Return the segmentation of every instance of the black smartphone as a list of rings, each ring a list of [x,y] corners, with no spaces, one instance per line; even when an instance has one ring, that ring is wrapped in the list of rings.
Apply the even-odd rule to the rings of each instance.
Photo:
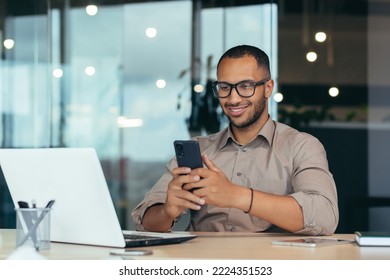
[[[192,169],[197,169],[195,168],[203,167],[203,163],[202,161],[201,154],[198,142],[193,140],[178,140],[174,141],[174,147],[177,160],[179,168],[180,167],[188,167]]]

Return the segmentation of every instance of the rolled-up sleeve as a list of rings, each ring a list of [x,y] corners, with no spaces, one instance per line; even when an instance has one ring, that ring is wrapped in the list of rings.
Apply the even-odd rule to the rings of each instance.
[[[172,159],[166,166],[166,172],[162,176],[155,184],[145,195],[143,200],[136,206],[132,212],[132,217],[135,224],[137,230],[143,231],[144,229],[142,224],[142,220],[144,215],[148,208],[152,206],[157,204],[161,204],[165,203],[166,199],[167,190],[168,184],[172,179],[172,175],[170,171],[173,164],[174,164]]]
[[[304,228],[295,233],[311,235],[330,235],[334,233],[338,224],[339,215],[338,210],[337,192],[335,183],[333,177],[328,168],[328,162],[326,156],[326,152],[322,144],[316,138],[305,135],[305,137],[297,140],[294,146],[294,169],[292,179],[292,185],[293,191],[292,195],[302,208],[304,223]]]

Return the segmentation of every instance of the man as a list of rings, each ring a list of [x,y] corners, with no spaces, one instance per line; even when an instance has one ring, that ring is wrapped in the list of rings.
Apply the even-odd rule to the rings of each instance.
[[[167,171],[146,195],[144,199],[133,211],[133,218],[139,230],[156,231],[169,231],[177,219],[189,208],[191,212],[189,231],[283,231],[311,235],[329,235],[335,232],[338,222],[338,212],[336,187],[332,175],[329,171],[326,153],[321,143],[314,137],[272,120],[268,113],[268,100],[272,94],[274,83],[271,79],[268,56],[261,50],[252,46],[243,45],[232,48],[224,53],[217,65],[217,80],[212,86],[219,99],[220,106],[230,122],[230,126],[218,133],[205,137],[195,137],[201,148],[204,167],[193,170],[183,167],[178,169],[176,159],[172,159],[167,167]]]

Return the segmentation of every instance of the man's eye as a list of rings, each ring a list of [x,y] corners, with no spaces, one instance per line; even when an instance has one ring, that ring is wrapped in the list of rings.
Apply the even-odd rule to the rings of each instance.
[[[224,91],[228,91],[230,88],[230,86],[226,84],[219,84],[219,89]]]
[[[239,88],[246,89],[251,89],[253,86],[253,84],[249,82],[242,82],[244,83],[240,83],[238,86]]]

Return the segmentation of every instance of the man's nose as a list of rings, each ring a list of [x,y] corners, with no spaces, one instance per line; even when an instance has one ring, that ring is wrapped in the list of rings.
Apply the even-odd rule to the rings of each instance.
[[[232,87],[231,92],[229,96],[230,102],[235,101],[240,101],[242,98],[238,93],[237,89],[235,88],[237,87]]]

